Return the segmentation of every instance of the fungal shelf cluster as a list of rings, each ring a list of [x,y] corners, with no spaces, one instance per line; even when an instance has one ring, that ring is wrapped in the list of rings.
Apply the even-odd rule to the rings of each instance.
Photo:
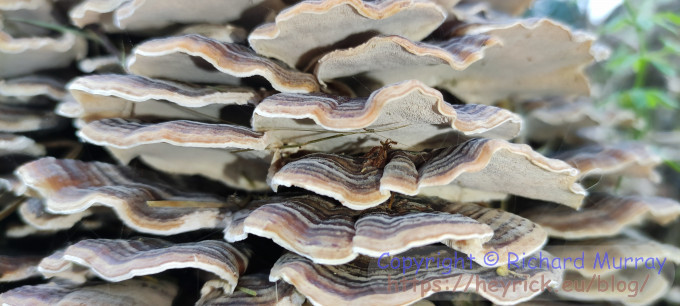
[[[532,0],[302,0],[78,0],[0,0],[0,175],[0,305],[104,304],[137,305],[258,305],[425,304],[474,300],[471,294],[496,304],[511,305],[529,301],[601,301],[643,305],[664,298],[673,284],[668,272],[650,276],[655,288],[631,297],[625,292],[559,291],[560,285],[600,275],[630,279],[643,278],[636,269],[562,269],[508,265],[539,253],[550,258],[570,257],[576,248],[588,258],[604,252],[636,257],[663,254],[672,262],[680,262],[680,248],[654,241],[637,225],[649,221],[664,225],[680,216],[680,202],[660,196],[663,183],[655,169],[662,161],[644,143],[615,143],[593,138],[590,131],[632,124],[629,114],[617,109],[594,112],[584,68],[607,55],[594,45],[594,37],[548,19],[520,19]],[[440,258],[463,255],[468,261],[464,266],[405,267],[404,258]],[[546,282],[548,288],[518,287],[510,291],[472,290],[483,283]],[[395,287],[394,280],[416,280],[425,286]]]

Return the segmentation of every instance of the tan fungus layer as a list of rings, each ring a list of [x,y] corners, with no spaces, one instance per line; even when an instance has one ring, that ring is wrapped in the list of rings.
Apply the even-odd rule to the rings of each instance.
[[[16,173],[32,193],[36,193],[43,199],[48,212],[58,214],[70,214],[83,212],[94,205],[111,207],[125,224],[138,231],[160,235],[169,235],[206,228],[223,227],[223,221],[235,207],[214,208],[196,208],[152,207],[147,205],[147,201],[166,200],[221,202],[215,195],[187,191],[180,182],[154,173],[134,170],[130,168],[97,162],[85,162],[73,160],[59,160],[49,157],[22,165]]]
[[[484,268],[474,263],[463,268],[452,266],[450,271],[446,266],[419,270],[417,276],[415,266],[403,272],[399,269],[390,269],[389,264],[393,258],[403,258],[399,255],[382,259],[380,263],[374,258],[360,257],[348,264],[337,266],[327,266],[314,264],[309,259],[290,253],[280,258],[272,269],[270,277],[272,281],[281,279],[293,285],[315,305],[370,304],[380,304],[401,305],[409,304],[435,293],[434,288],[435,281],[439,280],[440,291],[464,291],[466,287],[473,288],[483,281],[487,284],[492,281],[506,283],[510,281],[530,281],[547,282],[551,286],[556,286],[562,282],[562,271],[541,269],[510,269],[517,273],[502,277],[493,269]],[[524,290],[518,286],[517,290],[510,290],[504,293],[500,291],[480,290],[476,292],[496,304],[509,305],[528,300],[542,292],[535,290]],[[454,257],[454,253],[442,246],[438,247],[418,249],[410,255],[419,258],[434,257],[432,258]],[[433,285],[422,290],[407,285],[404,290],[402,283],[415,278]],[[388,267],[383,269],[378,266],[387,263]]]
[[[436,150],[430,153],[411,153],[404,151],[394,151],[382,169],[371,165],[365,165],[365,158],[321,153],[312,154],[288,162],[279,169],[273,169],[270,184],[275,191],[280,186],[295,186],[338,199],[344,205],[353,209],[364,209],[376,206],[389,199],[392,192],[416,196],[423,187],[446,186],[450,184],[472,189],[512,194],[559,203],[575,208],[579,207],[586,192],[577,182],[579,171],[559,160],[546,158],[532,150],[528,145],[513,144],[502,140],[472,139],[460,145]]]
[[[155,39],[148,41],[137,46],[133,51],[127,63],[127,68],[131,73],[154,78],[164,78],[192,82],[235,85],[239,83],[241,78],[255,76],[261,76],[270,82],[274,89],[284,92],[306,93],[319,91],[319,86],[313,75],[300,72],[283,66],[272,60],[258,55],[248,48],[241,45],[226,43],[193,34],[183,36]]]

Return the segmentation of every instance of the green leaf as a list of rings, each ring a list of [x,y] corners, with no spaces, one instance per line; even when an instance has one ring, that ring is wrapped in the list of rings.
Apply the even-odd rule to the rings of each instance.
[[[257,292],[254,290],[248,288],[237,286],[236,289],[237,290],[245,293],[251,296],[257,296]]]
[[[637,89],[633,89],[628,92],[628,94],[629,98],[632,103],[633,107],[638,110],[644,110],[648,109],[647,96],[644,90]]]
[[[618,17],[613,19],[605,24],[602,30],[603,34],[612,34],[620,31],[627,27],[633,26],[633,22],[629,17],[625,16],[620,16]]]
[[[680,26],[680,15],[677,14],[669,11],[668,12],[664,12],[656,14],[655,17],[658,16],[678,26]]]
[[[665,12],[659,13],[654,15],[651,19],[653,23],[667,30],[672,33],[677,35],[679,30],[678,26],[680,25],[680,15],[675,14],[671,12]]]
[[[628,109],[635,109],[635,107],[632,102],[632,100],[628,91],[623,91],[625,92],[620,92],[616,97],[616,99],[621,107]]]
[[[677,162],[669,160],[664,160],[664,163],[670,167],[670,168],[679,173],[680,173],[680,164],[677,163]]]
[[[662,39],[663,44],[665,49],[669,50],[674,53],[680,53],[680,43],[670,40],[666,39]]]
[[[656,17],[652,19],[655,25],[656,24],[658,26],[663,28],[674,34],[677,32],[677,29],[665,19]]]
[[[645,57],[638,57],[636,61],[634,62],[632,66],[633,70],[635,73],[639,73],[642,72],[643,68],[644,67],[648,64],[649,60]]]
[[[606,65],[606,69],[614,73],[618,73],[625,69],[628,69],[632,70],[634,63],[638,61],[640,55],[636,53],[618,52],[611,59],[607,61]]]
[[[671,108],[678,108],[678,101],[670,96],[665,92],[663,92],[659,90],[653,90],[652,93],[664,107]]]
[[[659,100],[652,90],[644,90],[646,102],[648,108],[653,109],[655,109],[660,101]]]
[[[676,73],[672,65],[664,58],[660,56],[653,56],[648,58],[648,59],[659,71],[665,75],[671,77],[675,77]]]
[[[649,31],[653,28],[655,23],[654,22],[653,20],[641,17],[639,17],[636,22],[638,27],[644,31]]]
[[[659,18],[653,18],[652,20],[656,25],[665,29],[672,33],[674,33],[676,32],[676,28],[671,24],[666,21],[665,19]]]

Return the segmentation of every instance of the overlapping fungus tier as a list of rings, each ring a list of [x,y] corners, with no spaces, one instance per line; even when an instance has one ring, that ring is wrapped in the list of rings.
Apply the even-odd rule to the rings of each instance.
[[[67,122],[54,114],[53,109],[56,101],[63,98],[66,94],[60,81],[51,77],[36,75],[4,79],[0,79],[0,155],[24,155],[39,156],[45,153],[44,147],[35,143],[35,141],[25,136],[13,135],[8,133],[25,133],[31,137],[39,136],[43,133],[55,132],[67,126]],[[9,157],[4,160],[8,165],[16,163]],[[3,60],[0,53],[0,66]],[[22,159],[18,157],[17,161]]]
[[[392,35],[390,36],[377,36],[354,48],[337,50],[328,53],[318,60],[315,70],[315,75],[322,84],[326,81],[339,78],[366,73],[373,78],[387,84],[389,78],[416,79],[429,84],[440,82],[431,80],[445,77],[447,69],[462,70],[484,57],[484,49],[500,43],[498,40],[486,35],[471,35],[452,38],[446,41],[424,42],[415,42],[400,36]],[[418,72],[407,70],[420,68]],[[388,72],[393,76],[387,76]]]
[[[249,274],[239,278],[238,287],[243,288],[247,288],[250,292],[237,291],[230,293],[210,287],[211,281],[207,282],[201,291],[202,295],[200,300],[196,304],[197,306],[220,305],[285,305],[300,306],[305,302],[306,298],[301,294],[291,285],[282,281],[270,282],[268,274]]]
[[[286,93],[276,94],[266,98],[255,108],[253,119],[253,129],[264,132],[270,137],[284,143],[303,143],[307,149],[329,152],[340,150],[353,143],[356,148],[369,148],[388,138],[396,142],[395,148],[425,149],[440,146],[443,141],[469,136],[508,139],[516,137],[521,129],[522,120],[518,115],[500,108],[482,105],[452,105],[446,102],[439,91],[416,80],[409,80],[385,86],[375,91],[368,98],[353,98],[324,94],[296,94]],[[314,140],[325,137],[331,138],[321,142]],[[367,131],[372,131],[381,137],[377,137]]]
[[[64,260],[63,257],[66,249],[62,249],[56,251],[50,255],[43,258],[36,267],[43,277],[47,279],[53,278],[58,281],[64,281],[75,284],[85,284],[90,280],[95,279],[97,275],[87,266],[74,264],[70,261]]]
[[[474,22],[450,28],[450,36],[478,35],[482,34],[491,36],[500,40],[501,44],[485,51],[485,58],[472,65],[466,78],[456,80],[456,82],[442,83],[442,87],[469,103],[489,103],[511,97],[515,101],[553,96],[588,95],[591,89],[583,69],[589,64],[606,56],[593,47],[594,37],[583,32],[573,31],[567,27],[549,19],[525,19],[516,21],[496,22]]]
[[[677,264],[680,260],[680,250],[676,246],[660,243],[648,238],[637,232],[632,231],[625,235],[608,238],[591,239],[576,241],[569,241],[562,245],[548,248],[557,258],[584,258],[584,263],[594,263],[603,260],[604,255],[617,263],[610,265],[593,265],[585,264],[582,268],[572,264],[565,265],[564,281],[588,284],[589,280],[595,275],[608,279],[613,277],[617,283],[622,282],[628,284],[646,282],[645,290],[640,290],[633,297],[630,291],[622,290],[601,290],[578,292],[569,292],[565,290],[560,290],[556,292],[559,297],[570,299],[576,299],[584,301],[607,301],[628,304],[648,304],[661,298],[665,295],[672,285],[673,281],[672,263]],[[624,267],[624,262],[618,262],[627,258],[651,260],[662,259],[665,263],[662,270],[657,262],[647,265],[653,269],[643,266],[647,263],[641,263],[636,267],[633,262]]]
[[[581,177],[600,175],[614,175],[618,174],[636,177],[645,177],[657,183],[660,179],[660,175],[653,170],[661,163],[661,158],[651,152],[648,147],[640,143],[629,143],[621,143],[614,145],[598,145],[586,146],[557,154],[553,157],[563,160],[581,171]]]
[[[439,212],[430,206],[426,200],[398,198],[393,208],[381,207],[375,209],[358,212],[339,205],[335,202],[316,195],[285,197],[253,203],[248,212],[239,212],[225,230],[225,239],[229,241],[243,240],[250,234],[268,238],[287,249],[309,258],[318,263],[327,264],[345,264],[361,254],[377,257],[386,252],[397,254],[414,247],[451,240],[466,244],[479,246],[490,239],[493,233],[490,227],[454,212],[448,213]]]
[[[403,259],[400,255],[383,258],[381,267],[377,259],[362,256],[347,264],[334,266],[314,264],[312,260],[290,253],[281,257],[272,269],[270,278],[274,280],[281,279],[292,284],[314,304],[335,305],[348,303],[401,305],[415,302],[434,293],[433,287],[423,289],[399,285],[402,280],[416,280],[430,284],[441,284],[440,291],[464,291],[467,283],[473,288],[483,281],[487,284],[492,281],[503,283],[510,281],[548,281],[550,286],[556,286],[562,281],[561,272],[542,268],[536,269],[512,269],[515,274],[511,276],[500,276],[495,269],[488,269],[473,263],[465,262],[465,267],[440,265],[416,272],[415,266],[404,270],[382,266],[396,258]],[[518,288],[504,293],[499,291],[481,290],[474,292],[497,304],[514,304],[528,300],[542,292]],[[405,256],[420,258],[454,258],[454,253],[443,246],[417,249]],[[544,251],[543,256],[550,256]]]
[[[10,134],[0,133],[0,155],[5,155],[22,154],[34,156],[39,156],[44,155],[45,149],[42,145],[38,144],[32,139],[25,136]]]
[[[67,67],[73,60],[84,57],[87,49],[85,38],[67,31],[54,35],[48,27],[36,26],[31,23],[21,22],[17,20],[27,20],[40,23],[51,24],[60,24],[53,14],[56,4],[51,1],[40,0],[26,1],[11,1],[0,2],[0,11],[4,17],[0,22],[0,73],[0,78],[25,76],[40,70],[44,70]]]
[[[635,117],[632,111],[619,108],[613,105],[603,108],[596,108],[592,99],[583,97],[577,98],[549,98],[528,102],[525,106],[531,110],[525,117],[527,137],[533,140],[543,142],[560,138],[570,144],[579,144],[590,140],[594,135],[586,131],[595,128],[629,128],[635,124]]]
[[[612,257],[663,257],[680,264],[680,248],[656,242],[631,227],[648,220],[664,225],[680,217],[680,203],[666,198],[633,195],[625,184],[657,184],[660,176],[653,170],[662,160],[640,143],[615,144],[589,129],[634,126],[631,115],[617,109],[593,110],[583,68],[603,57],[592,37],[548,19],[509,19],[522,14],[533,0],[83,0],[76,3],[47,0],[0,0],[0,179],[2,215],[14,207],[24,224],[6,222],[3,244],[19,246],[0,253],[0,282],[48,283],[17,287],[0,295],[2,305],[125,304],[157,306],[183,303],[200,295],[197,305],[248,304],[302,305],[307,298],[311,304],[412,304],[442,290],[454,292],[484,286],[478,293],[494,304],[516,304],[532,299],[542,291],[520,286],[493,292],[489,284],[587,282],[596,274],[630,283],[646,279],[646,288],[633,297],[619,291],[559,292],[548,297],[644,305],[659,300],[672,287],[672,275],[636,269],[585,269],[504,268],[512,252],[522,259],[536,254],[553,259],[544,249],[549,235],[568,240],[547,250],[561,258],[584,256],[586,264],[605,253]],[[162,172],[136,170],[129,166],[36,157],[61,152],[56,132],[69,131],[67,122],[55,114],[71,118],[82,141],[103,147],[117,162],[153,168]],[[26,254],[21,243],[75,227],[52,255],[42,258]],[[85,58],[89,42],[70,31],[57,33],[66,9],[73,24],[104,43],[104,50]],[[155,238],[112,239],[106,228],[116,216],[134,232],[171,237],[172,242]],[[526,145],[510,143],[522,131],[523,139],[552,150],[558,137],[571,149],[546,158]],[[464,267],[453,261],[425,269],[404,265],[404,258],[462,258]],[[224,184],[224,189],[198,192],[188,178],[176,174],[200,175]],[[519,215],[485,204],[509,197],[524,205]],[[163,271],[188,268],[197,270],[194,277],[179,283]],[[608,181],[590,187],[598,192],[588,195],[579,183],[598,175]],[[122,33],[134,47],[122,54],[114,48]],[[203,240],[201,229],[223,231],[223,239]],[[520,115],[491,105],[510,105],[529,113],[526,124]],[[223,198],[230,192],[249,194],[240,204]],[[109,158],[105,153],[84,150],[89,159]],[[620,188],[609,188],[615,176],[626,176]],[[500,260],[490,264],[483,259],[494,251]],[[82,232],[102,238],[81,240]],[[416,278],[420,288],[403,287]],[[66,81],[78,71],[88,74]],[[582,146],[584,141],[610,144]],[[74,150],[65,156],[85,157]],[[292,251],[276,259],[282,249]],[[458,100],[444,101],[448,93]]]
[[[42,230],[54,231],[72,228],[74,225],[82,219],[92,214],[92,211],[86,210],[76,213],[68,214],[52,214],[46,211],[46,208],[42,200],[37,198],[28,198],[19,206],[18,213],[21,219],[27,224],[37,229]]]
[[[535,204],[529,209],[521,213],[521,215],[544,227],[550,236],[568,239],[577,239],[613,236],[621,232],[627,227],[638,224],[645,220],[651,220],[662,225],[667,224],[676,219],[680,214],[680,203],[669,198],[636,196],[620,196],[604,193],[592,193],[585,198],[584,204],[579,211],[567,207],[545,203],[541,205]]]
[[[327,54],[319,60],[315,76],[321,81],[329,81],[336,78],[355,76],[382,85],[410,79],[417,79],[428,85],[445,89],[468,103],[490,104],[505,99],[518,101],[549,96],[584,94],[589,93],[589,85],[583,69],[599,57],[591,48],[594,39],[582,33],[574,32],[562,25],[547,19],[536,19],[501,22],[484,22],[460,25],[449,29],[451,36],[442,41],[418,42],[395,36],[375,37],[354,48],[337,50]]]
[[[133,279],[124,282],[103,284],[98,282],[78,286],[67,282],[63,283],[51,283],[36,285],[29,285],[16,288],[0,294],[0,302],[9,305],[70,305],[75,304],[126,305],[130,304],[146,306],[171,305],[178,292],[178,285],[167,280],[145,279]]]
[[[138,276],[156,274],[169,269],[193,268],[211,272],[224,281],[226,285],[223,289],[227,292],[233,292],[239,277],[247,268],[251,251],[244,246],[236,247],[226,242],[213,240],[175,244],[157,238],[141,238],[134,240],[124,240],[96,239],[82,240],[51,256],[41,262],[39,268],[41,272],[51,277],[58,277],[60,273],[74,268],[74,264],[88,268],[98,276],[108,281],[118,282]]]
[[[391,192],[413,195],[418,194],[423,187],[442,186],[437,188],[444,189],[450,184],[472,189],[512,194],[559,203],[575,208],[579,207],[586,191],[576,182],[579,171],[559,160],[547,158],[533,151],[528,145],[513,144],[502,140],[472,139],[460,145],[435,150],[430,153],[413,153],[397,151],[387,160],[383,169],[364,164],[365,158],[321,153],[312,154],[288,162],[274,172],[269,183],[275,191],[281,186],[296,186],[337,199],[344,205],[353,209],[364,209],[376,206],[389,199]]]
[[[474,0],[470,1],[466,1],[464,2],[476,3],[480,4],[486,8],[484,9],[493,10],[505,13],[514,16],[520,15],[528,10],[533,3],[533,0],[493,0],[479,1]]]
[[[453,204],[442,200],[396,196],[391,203],[362,211],[355,211],[320,196],[308,195],[304,196],[282,197],[252,203],[244,210],[234,214],[232,220],[225,230],[225,240],[230,241],[245,240],[248,234],[269,238],[286,249],[306,257],[319,264],[346,264],[361,254],[377,258],[386,253],[395,255],[416,247],[442,242],[457,250],[475,257],[475,261],[482,265],[498,266],[507,262],[507,253],[529,254],[541,248],[547,239],[546,233],[530,221],[510,213],[473,204]],[[493,251],[501,256],[496,264],[487,264],[482,259],[484,254]]]
[[[22,37],[16,38],[6,32],[0,31],[0,63],[3,68],[0,72],[0,77],[11,77],[25,75],[40,70],[51,68],[62,68],[69,65],[73,60],[84,56],[86,48],[85,40],[72,33],[64,33],[59,38],[43,37]]]
[[[259,191],[269,189],[265,181],[271,159],[272,153],[265,149],[269,144],[268,135],[241,126],[229,124],[207,123],[188,120],[175,120],[156,123],[132,119],[102,119],[84,124],[77,134],[88,142],[104,146],[116,159],[125,164],[138,157],[153,168],[175,174],[200,175],[220,181],[234,188]],[[200,155],[201,159],[191,163],[186,163],[187,158],[193,158]]]
[[[176,32],[175,32],[173,36],[179,36],[189,34],[195,34],[227,43],[238,43],[243,44],[247,38],[247,30],[243,28],[229,24],[208,24],[202,23],[200,24],[194,24],[185,26]],[[277,1],[279,0],[272,0]]]
[[[66,94],[63,84],[58,80],[51,77],[39,75],[27,76],[0,80],[0,100],[9,99],[15,99],[21,101],[29,102],[33,97],[44,96],[56,101],[58,101],[64,98]]]
[[[0,132],[22,133],[43,130],[49,130],[59,127],[64,121],[53,113],[53,111],[49,109],[33,108],[15,105],[4,104],[0,102]]]
[[[17,256],[12,256],[0,255],[0,283],[13,282],[27,279],[41,275],[40,274],[37,269],[37,264],[41,261],[41,256],[29,256],[25,255]]]
[[[218,84],[238,84],[241,78],[253,76],[261,76],[271,83],[274,89],[284,92],[314,92],[319,91],[319,87],[313,75],[301,72],[282,66],[275,62],[259,55],[248,48],[241,45],[222,42],[195,34],[183,35],[185,36],[162,38],[148,41],[135,47],[127,63],[127,67],[130,72],[135,74],[153,78],[163,78],[181,81]]]
[[[415,0],[388,0],[372,2],[365,2],[358,0],[330,0],[328,1],[304,1],[290,7],[277,15],[274,23],[265,24],[252,31],[248,39],[250,45],[258,54],[279,59],[290,66],[304,69],[319,56],[334,49],[355,45],[374,33],[404,36],[413,40],[421,40],[437,28],[446,18],[446,12],[435,3]]]
[[[266,139],[262,133],[253,131],[248,128],[229,124],[217,124],[186,120],[177,120],[153,123],[130,119],[102,119],[85,124],[77,134],[91,143],[119,148],[130,148],[147,144],[160,143],[167,143],[175,146],[192,147],[225,148],[256,149],[264,149],[266,145]]]
[[[523,217],[502,210],[489,208],[478,205],[465,203],[460,203],[456,204],[445,204],[441,210],[445,212],[459,214],[473,219],[480,223],[488,225],[492,229],[494,234],[490,240],[480,245],[472,243],[468,244],[463,241],[450,240],[443,242],[452,248],[474,256],[476,263],[485,266],[499,266],[507,264],[512,257],[510,253],[516,254],[518,258],[524,258],[541,249],[547,241],[548,236],[545,230],[539,225]],[[492,251],[499,256],[498,261],[494,264],[490,264],[484,261],[484,256]]]
[[[260,4],[264,0],[232,0],[228,2],[229,10],[214,9],[225,4],[225,0],[205,0],[198,3],[194,1],[184,0],[135,0],[131,1],[119,0],[104,1],[92,0],[85,0],[73,8],[69,13],[72,23],[81,28],[91,24],[97,24],[110,32],[132,31],[141,32],[160,29],[177,24],[196,23],[223,23],[239,19],[243,12]],[[270,3],[269,9],[273,8]]]
[[[132,75],[105,74],[84,76],[75,79],[67,86],[74,99],[72,103],[77,103],[78,111],[69,116],[88,119],[107,118],[127,118],[135,116],[145,116],[193,119],[219,118],[219,110],[226,105],[235,105],[256,104],[261,98],[259,92],[247,87],[223,86],[198,86],[164,80],[153,79]],[[183,110],[177,106],[191,108],[192,112]]]
[[[237,207],[213,208],[150,207],[146,201],[165,200],[184,200],[210,202],[221,202],[216,195],[186,191],[181,182],[165,176],[150,172],[134,170],[128,167],[111,165],[99,162],[85,162],[73,160],[60,160],[48,157],[24,165],[17,170],[18,175],[26,186],[43,199],[47,211],[51,213],[64,214],[79,213],[95,205],[111,207],[125,224],[138,231],[162,235],[168,235],[205,228],[221,227],[222,221]]]

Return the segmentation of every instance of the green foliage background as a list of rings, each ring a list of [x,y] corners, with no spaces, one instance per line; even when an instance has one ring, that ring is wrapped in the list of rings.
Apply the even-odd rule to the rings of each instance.
[[[600,105],[614,103],[622,108],[632,110],[639,119],[639,124],[627,131],[629,137],[639,139],[645,137],[650,131],[680,128],[680,121],[672,119],[668,122],[661,122],[660,112],[671,110],[675,116],[663,116],[667,118],[677,118],[678,93],[671,90],[671,84],[678,81],[678,72],[680,68],[680,2],[672,0],[624,0],[621,6],[614,11],[602,25],[593,25],[589,23],[586,13],[582,8],[587,1],[572,0],[556,1],[544,1],[538,0],[528,16],[547,16],[569,24],[575,28],[582,28],[598,34],[600,41],[604,42],[612,51],[610,58],[605,62],[590,69],[591,78],[595,88],[593,100]]]

